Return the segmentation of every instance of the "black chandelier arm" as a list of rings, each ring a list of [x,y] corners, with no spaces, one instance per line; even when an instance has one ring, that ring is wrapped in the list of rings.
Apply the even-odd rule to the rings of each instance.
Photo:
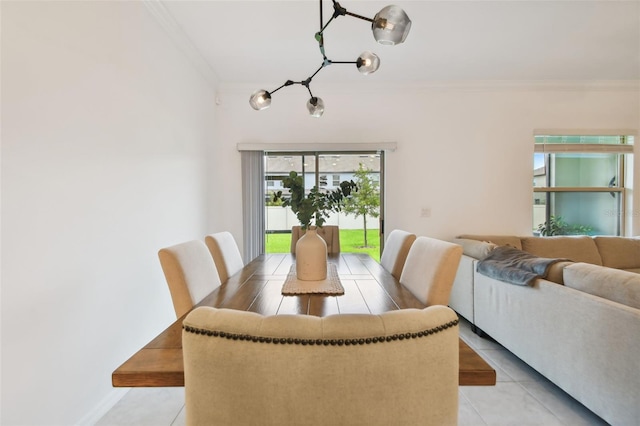
[[[342,7],[336,0],[332,0],[334,9],[333,18],[337,17],[338,16],[343,16],[348,13],[346,9],[347,8]]]
[[[346,9],[341,6],[337,1],[333,0],[333,4],[334,12],[329,20],[325,24],[323,18],[323,9],[322,0],[320,0],[320,30],[317,34],[322,35],[324,31],[329,25],[333,20],[339,16],[343,16],[349,13]]]
[[[308,85],[304,86],[306,87],[308,91],[311,98],[313,98],[314,97],[311,91],[309,86]]]
[[[346,16],[347,15],[373,23],[374,21],[374,19],[365,17],[357,14],[346,11],[345,12]]]
[[[311,82],[312,78],[315,77],[316,74],[326,66],[332,63],[331,62],[331,61],[325,59],[320,67],[306,80],[307,84]]]
[[[274,90],[270,92],[272,94],[276,92],[282,88],[288,86],[295,84],[297,83],[291,80],[287,80],[286,82]]]
[[[311,96],[313,96],[309,87],[310,84],[313,78],[325,67],[332,64],[357,64],[361,61],[335,61],[329,60],[325,58],[325,59],[320,67],[310,76],[306,80],[298,81],[287,80],[285,83],[268,93],[272,94],[284,87],[290,86],[294,84],[299,84],[305,86],[309,92]]]
[[[319,34],[323,34],[324,31],[334,19],[336,17],[335,13],[327,22],[327,23],[322,26],[319,32]]]
[[[370,22],[374,22],[374,19],[365,17],[364,16],[347,11],[346,8],[342,7],[336,0],[333,0],[333,4],[334,10],[333,18],[337,17],[338,16],[343,16],[347,15],[350,16]]]

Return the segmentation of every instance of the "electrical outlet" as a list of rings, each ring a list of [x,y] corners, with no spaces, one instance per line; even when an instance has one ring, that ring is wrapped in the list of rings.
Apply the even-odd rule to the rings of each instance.
[[[431,209],[427,207],[423,207],[421,210],[421,212],[420,216],[423,217],[431,217]]]

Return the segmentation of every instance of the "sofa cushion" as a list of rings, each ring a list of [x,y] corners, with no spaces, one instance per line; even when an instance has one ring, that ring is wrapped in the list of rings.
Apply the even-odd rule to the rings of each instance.
[[[461,239],[466,239],[477,240],[481,241],[488,242],[498,245],[504,245],[511,246],[520,250],[522,249],[521,241],[520,237],[515,236],[503,235],[482,235],[464,234],[456,237],[456,238]]]
[[[530,253],[541,257],[554,258],[564,258],[576,262],[581,262],[602,265],[602,261],[596,245],[592,237],[585,236],[554,236],[550,237],[524,237],[521,239],[522,243],[522,249]]]
[[[640,268],[640,238],[631,238],[607,236],[596,236],[594,240],[601,256],[603,265],[608,267],[620,269],[631,269]]]
[[[478,240],[470,239],[457,238],[452,241],[456,244],[461,245],[463,249],[463,254],[472,257],[476,259],[482,260],[487,257],[490,252],[497,246],[496,244]]]
[[[575,263],[564,268],[564,283],[566,287],[570,287],[578,290],[635,308],[640,310],[640,275],[631,272],[600,266],[584,263]]]

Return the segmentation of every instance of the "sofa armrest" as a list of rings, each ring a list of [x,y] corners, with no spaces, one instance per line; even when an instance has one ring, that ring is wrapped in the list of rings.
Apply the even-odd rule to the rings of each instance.
[[[565,268],[563,272],[564,281],[566,286],[600,297],[638,309],[640,309],[640,275],[635,273],[602,266],[597,266],[586,263],[576,263]]]
[[[546,275],[545,279],[552,282],[559,284],[564,284],[564,269],[568,266],[573,264],[575,262],[569,261],[560,261],[552,264],[549,268]]]
[[[473,288],[474,272],[478,261],[472,257],[463,254],[460,261],[454,281],[450,296],[449,305],[452,309],[472,323],[474,322],[473,303]]]

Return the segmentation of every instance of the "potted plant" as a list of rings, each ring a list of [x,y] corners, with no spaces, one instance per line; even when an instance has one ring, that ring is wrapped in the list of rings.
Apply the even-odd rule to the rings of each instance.
[[[321,280],[326,278],[326,261],[327,253],[326,244],[322,238],[317,235],[316,227],[322,227],[331,213],[341,211],[344,205],[344,201],[349,197],[352,191],[357,191],[357,185],[352,181],[342,181],[337,188],[331,191],[322,190],[316,185],[306,195],[304,185],[304,177],[292,171],[282,181],[284,187],[289,189],[290,193],[284,196],[281,190],[273,194],[273,201],[282,200],[282,207],[291,207],[305,233],[296,244],[296,273],[299,280]],[[326,184],[326,180],[320,184]]]
[[[593,231],[593,227],[589,225],[583,225],[579,224],[569,225],[561,216],[550,216],[550,220],[543,223],[538,226],[538,230],[542,236],[571,235],[589,235]]]

